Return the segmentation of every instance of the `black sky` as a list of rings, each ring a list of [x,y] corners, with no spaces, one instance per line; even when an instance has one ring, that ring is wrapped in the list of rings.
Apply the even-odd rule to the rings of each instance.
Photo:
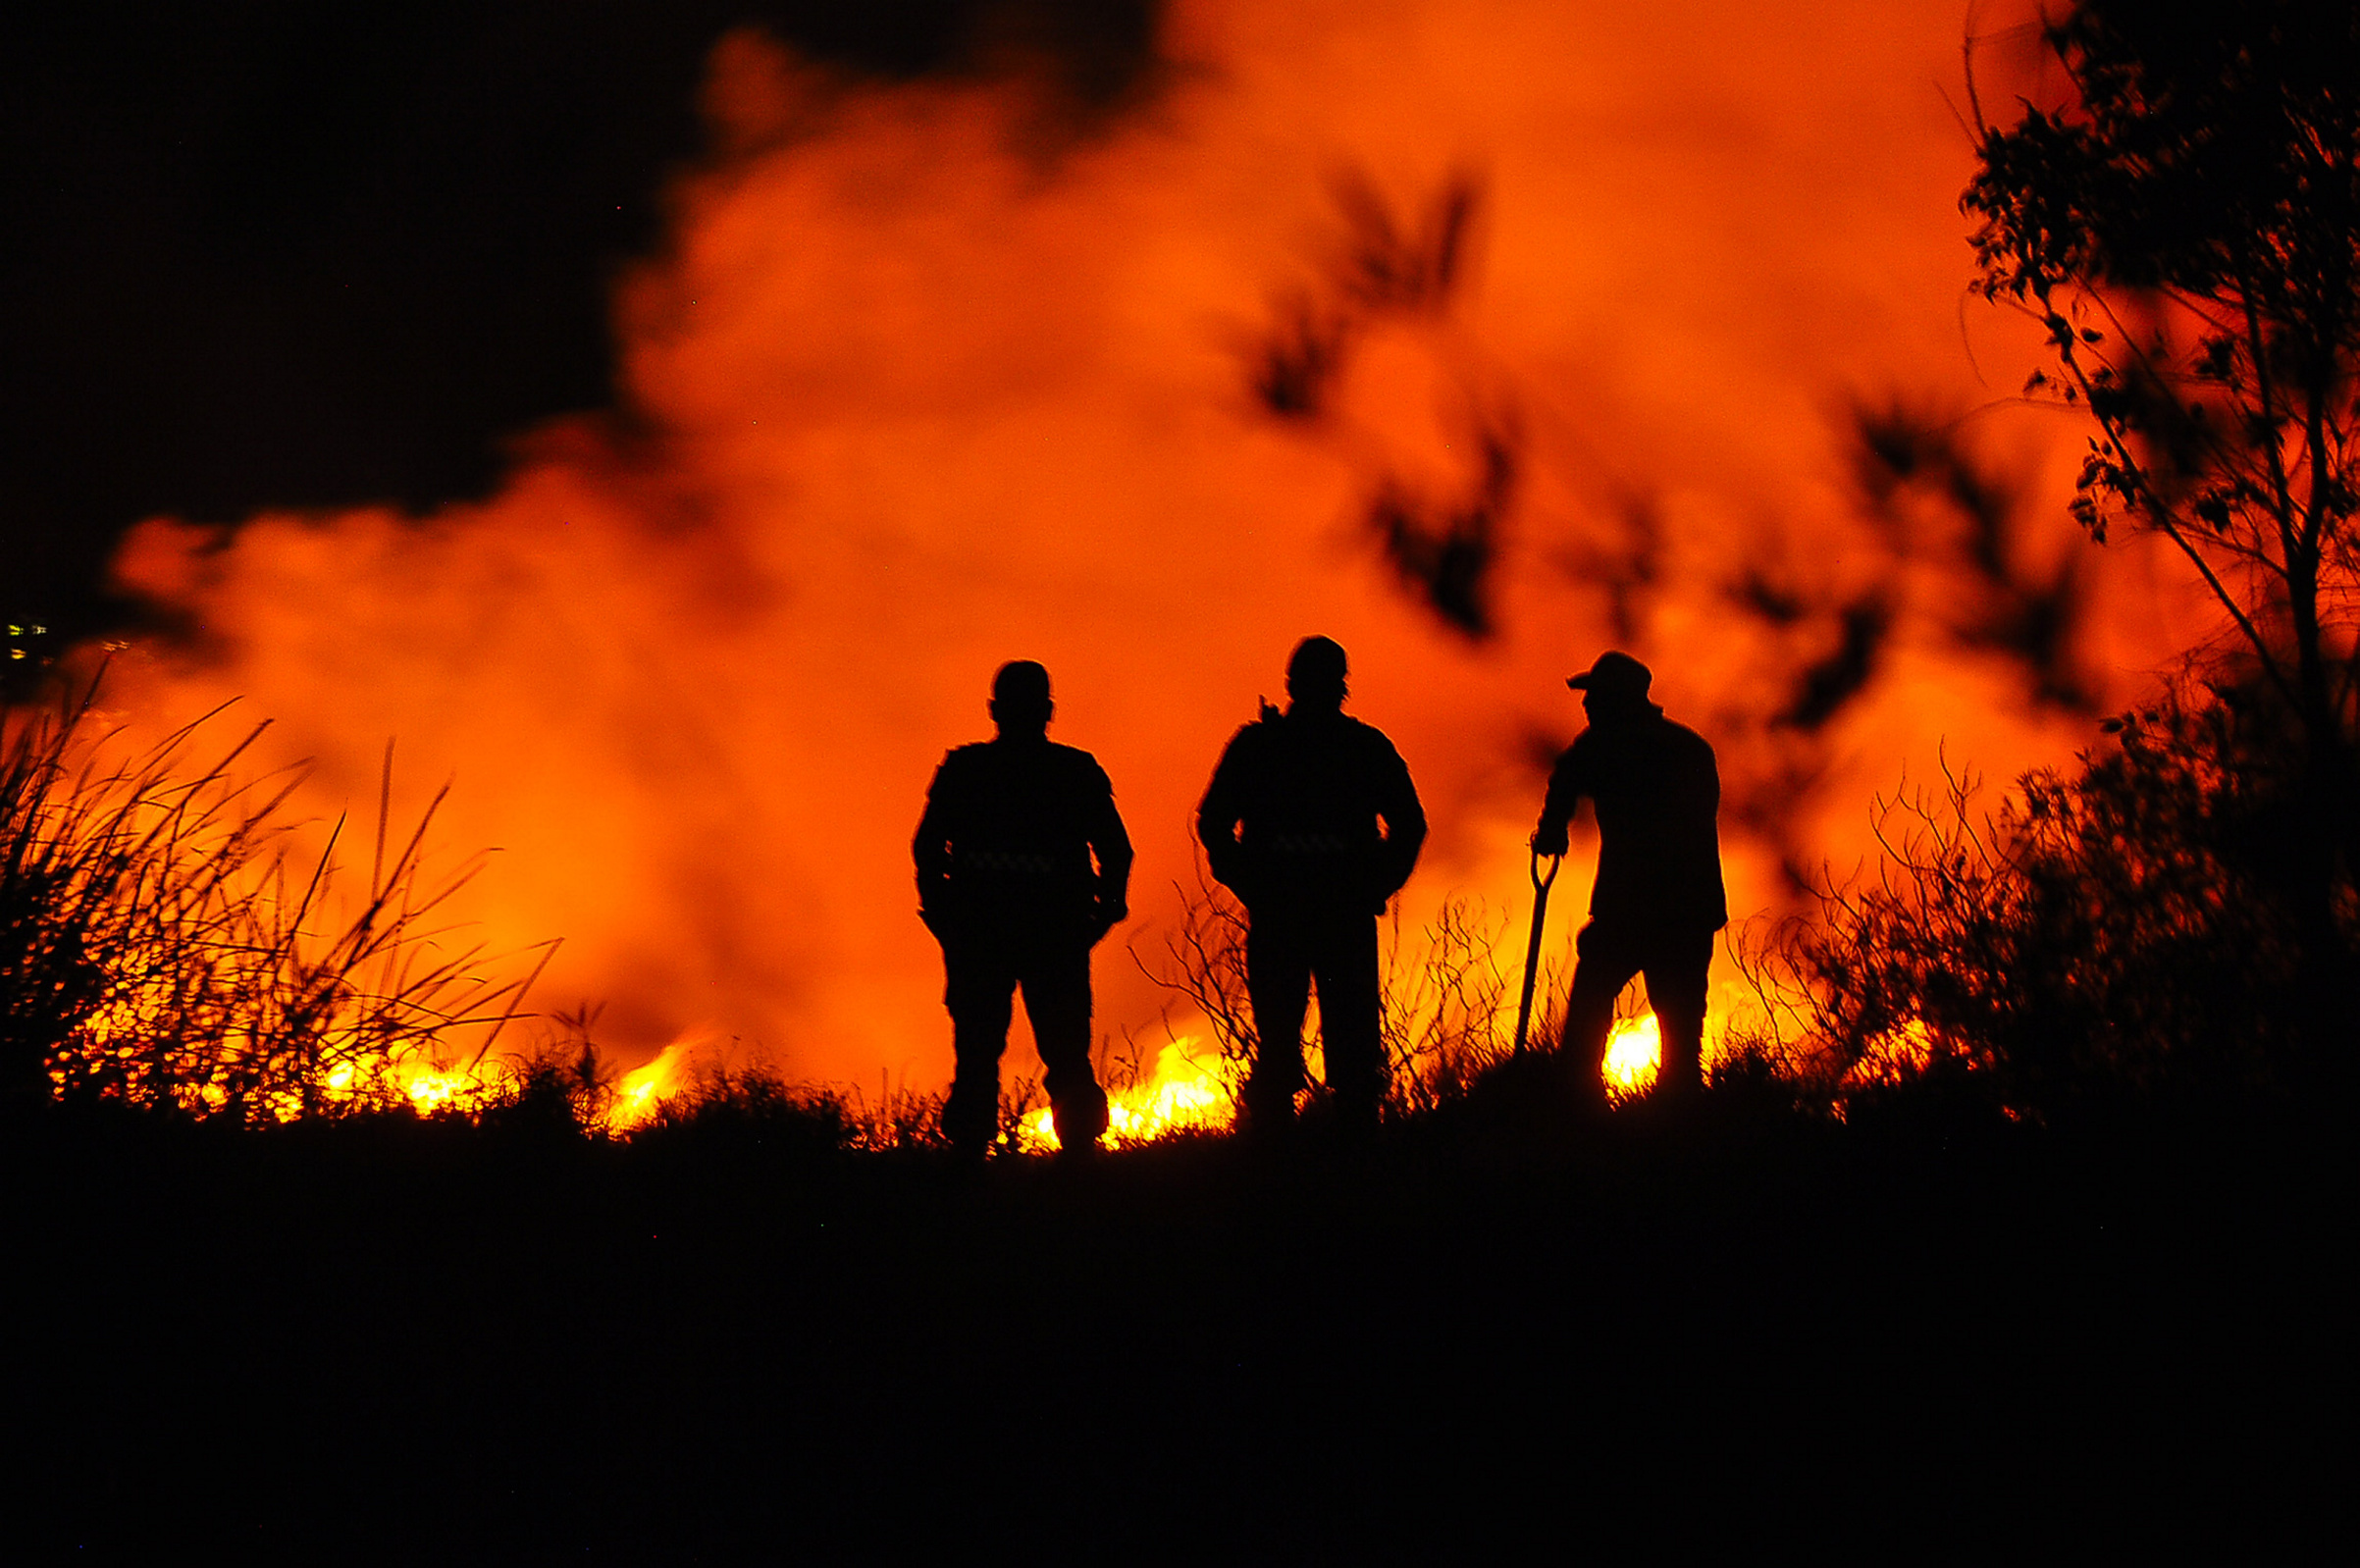
[[[695,93],[708,47],[728,27],[754,22],[818,59],[887,78],[979,70],[1016,48],[1049,60],[1079,105],[1117,104],[1144,77],[1154,37],[1154,0],[405,0],[405,4],[226,0],[200,6],[96,2],[33,9],[11,19],[0,69],[0,621],[47,623],[46,652],[122,616],[97,592],[104,561],[124,528],[155,513],[229,522],[266,505],[324,506],[390,500],[417,509],[487,491],[498,478],[503,438],[554,413],[603,405],[610,393],[607,291],[617,266],[656,244],[664,177],[701,151]]]

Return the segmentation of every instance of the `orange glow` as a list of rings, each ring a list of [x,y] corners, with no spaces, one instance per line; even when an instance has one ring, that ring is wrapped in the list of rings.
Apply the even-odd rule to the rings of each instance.
[[[1110,1095],[1108,1144],[1115,1147],[1141,1144],[1178,1131],[1225,1129],[1234,1118],[1233,1096],[1217,1071],[1218,1059],[1199,1041],[1179,1038],[1161,1048],[1153,1075],[1145,1082]],[[1026,1113],[1018,1124],[1017,1146],[1022,1153],[1047,1153],[1059,1150],[1052,1111],[1044,1107]]]
[[[1732,911],[1786,909],[1786,864],[1847,866],[1868,847],[1865,801],[1946,748],[2000,779],[2086,744],[2088,715],[2032,705],[2021,669],[1954,636],[1958,560],[1865,516],[1836,426],[1845,402],[1903,392],[1955,412],[2014,391],[2041,350],[2007,318],[1960,307],[1969,264],[1957,206],[1972,151],[1936,88],[1958,78],[1958,0],[1828,0],[1810,12],[1679,0],[1643,10],[1494,0],[1187,0],[1170,7],[1161,96],[1083,136],[1062,136],[1025,80],[849,85],[747,31],[716,48],[706,92],[715,153],[674,189],[670,242],[618,289],[622,417],[567,417],[524,437],[498,495],[416,518],[386,508],[258,516],[233,532],[151,520],[122,549],[118,584],[204,635],[120,657],[109,692],[127,724],[167,727],[233,694],[277,722],[268,746],[319,760],[303,802],[323,817],[372,795],[388,736],[404,758],[393,810],[453,777],[439,839],[501,852],[455,908],[494,952],[567,939],[534,993],[545,1010],[603,1003],[602,1039],[657,1075],[625,1081],[628,1117],[661,1096],[666,1046],[708,1019],[797,1078],[946,1082],[951,1065],[937,952],[915,917],[907,841],[942,751],[987,733],[985,683],[1005,658],[1039,657],[1057,681],[1057,738],[1099,756],[1138,847],[1133,921],[1098,953],[1099,1024],[1150,1028],[1167,1004],[1121,949],[1158,956],[1191,865],[1185,823],[1217,755],[1306,632],[1335,635],[1353,656],[1353,711],[1389,731],[1415,771],[1436,829],[1404,906],[1413,930],[1452,893],[1518,910],[1542,779],[1529,758],[1580,727],[1563,676],[1618,643],[1655,664],[1657,697],[1720,748]],[[1251,358],[1300,299],[1333,300],[1348,225],[1337,177],[1352,170],[1407,229],[1462,169],[1485,192],[1459,289],[1418,307],[1363,311],[1319,418],[1283,418],[1255,399]],[[2163,594],[2136,549],[2085,554],[2064,513],[2077,437],[2003,418],[1969,434],[2040,494],[2018,550],[2042,570],[2073,557],[2095,597],[2076,649],[2092,682],[2124,684],[2192,639],[2189,601]],[[1372,545],[1367,508],[1381,486],[1446,510],[1481,485],[1481,438],[1512,430],[1518,478],[1499,520],[1491,641],[1472,641],[1419,604]],[[1828,616],[1784,622],[1731,609],[1757,568],[1831,602],[1881,594],[1892,627],[1867,684],[1816,732],[1776,717],[1839,635]],[[1556,898],[1552,958],[1580,922],[1591,860],[1578,845]],[[462,1091],[427,1072],[405,1081],[420,1104]],[[1958,523],[1927,499],[1926,538]]]
[[[1911,1019],[1875,1038],[1848,1073],[1848,1081],[1857,1085],[1894,1084],[1905,1081],[1929,1068],[1936,1055],[1938,1043],[1930,1027],[1920,1019]]]
[[[421,1114],[429,1114],[447,1109],[463,1109],[480,1096],[486,1087],[484,1080],[472,1074],[452,1071],[424,1071],[408,1075],[402,1083],[402,1092]]]
[[[625,1074],[616,1084],[614,1097],[606,1118],[608,1131],[626,1131],[653,1119],[666,1097],[682,1088],[691,1053],[696,1042],[684,1037],[665,1046],[654,1060]]]
[[[1602,1069],[1610,1100],[1618,1101],[1643,1094],[1652,1087],[1659,1071],[1661,1045],[1659,1024],[1654,1015],[1651,1012],[1633,1018],[1617,1020],[1609,1036]]]

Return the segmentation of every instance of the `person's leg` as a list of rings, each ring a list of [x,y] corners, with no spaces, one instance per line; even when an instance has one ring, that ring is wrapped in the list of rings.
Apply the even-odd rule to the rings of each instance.
[[[1616,1000],[1642,965],[1630,942],[1592,921],[1577,937],[1577,965],[1568,1002],[1563,1049],[1575,1071],[1577,1092],[1587,1099],[1604,1100],[1603,1065]]]
[[[1108,1125],[1108,1102],[1090,1064],[1091,1027],[1090,948],[1068,943],[1049,945],[1027,956],[1020,970],[1025,1010],[1045,1071],[1045,1080],[1061,1148],[1071,1152],[1095,1146]]]
[[[1246,940],[1247,988],[1258,1045],[1244,1090],[1244,1108],[1250,1125],[1281,1126],[1292,1119],[1295,1095],[1303,1085],[1301,1031],[1310,994],[1310,967],[1298,922],[1274,916],[1252,918]]]
[[[963,1152],[979,1153],[998,1136],[999,1063],[1006,1046],[1016,976],[1005,956],[984,943],[964,941],[944,944],[946,978],[945,1002],[952,1018],[956,1066],[952,1087],[941,1116],[944,1135]]]
[[[1340,1115],[1348,1121],[1366,1123],[1376,1121],[1389,1073],[1382,1033],[1378,930],[1375,917],[1355,913],[1338,913],[1321,923],[1311,957],[1320,1002],[1327,1082]]]
[[[1708,974],[1714,947],[1714,933],[1704,931],[1658,938],[1651,943],[1643,966],[1650,1002],[1658,1021],[1661,1038],[1661,1060],[1655,1094],[1677,1100],[1688,1098],[1702,1087],[1701,1047],[1706,1008]]]

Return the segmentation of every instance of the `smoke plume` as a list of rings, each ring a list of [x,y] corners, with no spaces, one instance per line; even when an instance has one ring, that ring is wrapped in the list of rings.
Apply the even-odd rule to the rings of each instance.
[[[1861,852],[1868,796],[1946,752],[2001,778],[2084,744],[2092,711],[2163,657],[2184,605],[2159,597],[2136,554],[2088,553],[2063,516],[2071,431],[1967,413],[2022,381],[2038,342],[1962,304],[1968,261],[1956,205],[1972,154],[1940,90],[1959,71],[1957,3],[1623,8],[1523,2],[1174,6],[1155,95],[1077,131],[1020,74],[987,84],[849,85],[748,31],[720,44],[706,88],[714,153],[676,184],[670,245],[620,283],[614,317],[625,368],[615,409],[526,434],[496,498],[434,513],[267,514],[223,532],[153,520],[121,552],[118,580],[188,631],[118,660],[112,702],[135,723],[164,725],[239,695],[286,754],[313,757],[316,810],[372,803],[387,737],[398,743],[397,799],[456,779],[440,830],[454,850],[500,849],[470,910],[498,945],[567,938],[539,994],[545,1008],[603,1001],[600,1037],[637,1056],[707,1029],[811,1076],[947,1073],[937,958],[915,914],[907,844],[931,768],[948,746],[986,735],[986,683],[1004,659],[1039,658],[1056,680],[1057,737],[1100,757],[1140,850],[1132,923],[1100,952],[1100,1026],[1145,1026],[1164,1003],[1119,950],[1155,954],[1191,862],[1186,824],[1216,756],[1308,632],[1337,637],[1353,657],[1353,710],[1394,737],[1425,792],[1437,834],[1405,898],[1411,922],[1452,892],[1516,909],[1546,756],[1580,726],[1564,675],[1619,645],[1654,666],[1657,698],[1720,748],[1733,910],[1783,909],[1795,871]],[[1914,444],[1859,413],[1904,396],[1943,438]]]

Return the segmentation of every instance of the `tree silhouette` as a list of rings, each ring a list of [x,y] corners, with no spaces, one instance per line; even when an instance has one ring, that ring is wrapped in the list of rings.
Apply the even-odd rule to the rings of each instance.
[[[1453,631],[1480,643],[1498,632],[1494,591],[1503,553],[1503,535],[1525,467],[1523,422],[1514,396],[1467,394],[1459,416],[1467,443],[1479,455],[1455,495],[1436,497],[1404,479],[1379,437],[1353,422],[1337,395],[1358,348],[1379,322],[1420,324],[1447,340],[1452,302],[1469,279],[1483,203],[1483,184],[1470,170],[1451,173],[1419,210],[1399,211],[1367,174],[1347,168],[1332,183],[1340,233],[1322,262],[1316,287],[1276,300],[1270,323],[1242,345],[1247,387],[1266,414],[1300,431],[1334,440],[1377,475],[1362,509],[1362,525],[1404,589]]]
[[[2276,699],[2301,758],[2313,871],[2302,898],[2313,952],[2329,952],[2355,859],[2353,710],[2360,667],[2353,632],[2360,565],[2353,461],[2360,403],[2360,12],[2349,6],[2270,0],[2240,7],[2149,7],[2119,0],[2084,0],[2045,34],[2074,90],[2073,102],[2053,111],[2026,104],[2014,127],[1981,129],[1980,170],[1966,193],[1984,296],[2024,308],[2046,327],[2055,363],[2026,389],[2079,408],[2094,426],[2072,511],[2097,541],[2118,525],[2165,538],[2189,563],[2234,626],[2222,649],[2233,679]]]

